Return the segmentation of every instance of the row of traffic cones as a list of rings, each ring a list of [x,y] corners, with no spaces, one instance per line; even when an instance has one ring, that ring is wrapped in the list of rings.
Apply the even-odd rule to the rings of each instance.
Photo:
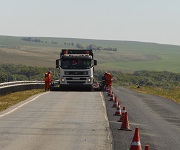
[[[108,101],[112,101],[114,102],[112,107],[116,108],[116,111],[114,115],[120,116],[120,120],[119,118],[118,122],[122,122],[121,126],[118,130],[132,131],[129,124],[128,117],[128,112],[126,111],[126,107],[124,106],[122,111],[121,112],[120,102],[119,102],[117,97],[114,96],[114,94],[110,88],[108,91],[108,96],[110,96],[110,100]],[[142,150],[140,139],[139,128],[137,127],[136,126],[134,135],[130,148],[130,150]],[[144,150],[150,150],[149,145],[146,145]]]

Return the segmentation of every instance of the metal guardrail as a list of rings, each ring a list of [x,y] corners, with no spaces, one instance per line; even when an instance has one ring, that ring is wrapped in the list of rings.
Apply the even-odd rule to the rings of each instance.
[[[3,95],[14,92],[27,90],[34,89],[39,89],[44,87],[44,81],[16,81],[14,82],[8,82],[0,83],[0,95]]]
[[[44,81],[16,81],[12,82],[8,82],[0,83],[0,88],[3,88],[11,86],[23,85],[30,84],[44,84]]]

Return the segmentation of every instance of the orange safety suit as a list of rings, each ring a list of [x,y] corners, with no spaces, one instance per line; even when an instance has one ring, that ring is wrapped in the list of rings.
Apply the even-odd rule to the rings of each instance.
[[[45,91],[50,89],[51,77],[50,71],[49,73],[48,71],[45,75],[44,79],[45,83]]]
[[[106,87],[111,88],[112,84],[112,75],[110,73],[106,73],[105,77],[105,81]]]

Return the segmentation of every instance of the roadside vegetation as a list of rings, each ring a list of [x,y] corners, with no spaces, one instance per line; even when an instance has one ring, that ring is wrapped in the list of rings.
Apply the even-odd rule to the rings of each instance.
[[[17,92],[2,96],[0,96],[0,111],[2,111],[20,102],[25,100],[30,97],[36,94],[43,92],[45,90],[40,89],[36,89],[34,90],[29,90],[25,91]]]
[[[178,103],[180,103],[180,73],[174,73],[165,71],[159,72],[161,71],[149,71],[143,70],[141,71],[136,71],[132,74],[128,73],[124,73],[119,71],[109,71],[113,76],[113,85],[116,86],[124,86],[133,90],[144,93],[157,95],[174,101]],[[58,78],[58,70],[57,70],[53,68],[37,67],[33,67],[24,65],[4,64],[0,66],[0,83],[5,82],[15,81],[28,80],[38,80],[42,81],[44,77],[44,73],[49,69],[54,71],[52,73],[54,80]],[[37,90],[38,89],[34,90],[30,90],[21,92],[12,93],[4,96],[0,96],[0,111],[2,111],[24,100],[25,100],[31,96],[39,93],[44,91],[43,89]],[[105,71],[103,70],[95,70],[95,77],[96,81],[101,81],[101,79]],[[140,88],[136,88],[139,84]]]
[[[53,76],[52,76],[54,79],[57,78],[58,74],[58,72],[55,68],[49,67],[34,67],[23,65],[5,64],[0,64],[0,83],[4,82],[19,81],[34,81],[38,80],[39,81],[43,81],[44,77],[44,75],[49,69],[52,72]]]
[[[140,71],[136,71],[132,74],[128,73],[124,73],[116,71],[110,71],[113,75],[113,84],[116,86],[124,86],[138,92],[146,93],[147,94],[151,94],[163,97],[174,101],[180,103],[180,73],[175,73],[164,71],[160,72],[154,71],[147,71],[144,70]],[[102,71],[98,71],[96,75],[100,79],[102,76],[103,72]],[[136,88],[139,87],[141,88]]]
[[[152,94],[157,95],[171,99],[179,103],[180,99],[179,91],[180,85],[180,73],[174,73],[166,71],[150,71],[144,70],[140,71],[136,71],[133,73],[125,73],[118,71],[110,71],[112,70],[108,71],[111,72],[113,76],[113,85],[118,86],[125,86],[140,92]],[[28,66],[24,65],[4,64],[0,66],[0,83],[5,82],[15,81],[30,80],[38,80],[42,81],[44,78],[44,74],[47,70],[51,70],[52,72],[52,76],[54,80],[58,79],[58,72],[55,68],[35,67]],[[95,70],[95,77],[96,81],[101,81],[101,79],[105,71],[103,70]],[[132,87],[137,87],[138,84],[141,88],[140,89]]]
[[[142,86],[163,87],[165,88],[170,87],[180,87],[180,73],[175,73],[164,71],[151,71],[144,70],[140,71],[135,71],[135,72],[131,74],[132,73],[125,73],[118,71],[108,71],[112,73],[113,77],[113,81],[114,85],[125,86],[138,85]],[[95,76],[100,80],[104,72],[99,70],[97,70]]]
[[[161,87],[147,86],[143,86],[139,88],[136,87],[138,86],[129,86],[128,88],[132,89],[132,90],[146,94],[150,94],[157,95],[161,97],[169,99],[174,101],[178,103],[180,103],[180,87],[167,87],[165,88]]]
[[[179,58],[180,54],[180,46],[152,43],[148,43],[132,41],[115,41],[103,40],[81,39],[69,38],[33,37],[22,37],[0,36],[0,83],[14,81],[30,80],[31,81],[37,80],[42,81],[44,78],[44,74],[47,70],[51,70],[53,79],[54,80],[58,79],[59,74],[58,69],[55,69],[55,60],[59,58],[61,48],[71,48],[94,49],[94,57],[98,60],[98,64],[95,69],[95,77],[96,81],[100,81],[105,71],[111,72],[113,76],[113,86],[124,86],[136,91],[139,92],[157,95],[163,97],[173,100],[180,103],[180,66],[179,68],[180,60]],[[13,105],[28,98],[33,95],[44,91],[42,90],[31,90],[29,91],[18,92],[2,96],[0,96],[0,111],[4,110]],[[138,84],[141,88],[136,88]]]

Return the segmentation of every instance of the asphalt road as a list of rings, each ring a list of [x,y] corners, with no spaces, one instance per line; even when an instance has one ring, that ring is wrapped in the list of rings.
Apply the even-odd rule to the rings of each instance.
[[[32,97],[24,102],[21,103],[5,111],[0,113],[0,150],[67,150],[108,150],[112,149],[112,141],[106,112],[103,98],[102,93],[98,92],[61,92],[46,92],[40,95]]]
[[[109,101],[109,97],[107,96],[107,92],[103,92],[104,99],[101,92],[47,92],[33,97],[0,113],[0,149],[3,150],[49,150],[49,149],[56,150],[62,149],[69,150],[84,149],[108,150],[112,149],[117,150],[128,150],[130,147],[134,133],[135,127],[139,127],[140,131],[142,150],[146,144],[149,144],[151,150],[180,150],[180,105],[172,101],[152,95],[141,94],[122,87],[114,87],[113,91],[120,101],[121,108],[125,105],[128,113],[130,127],[133,131],[126,131],[118,130],[122,124],[116,121],[121,117],[117,116],[114,116],[115,108],[112,108],[113,103]]]
[[[117,130],[121,127],[121,123],[116,121],[121,117],[112,115],[116,112],[115,108],[112,108],[113,102],[109,101],[108,102],[109,98],[106,91],[104,94],[105,100],[110,127],[112,132],[113,140],[113,150],[127,150],[129,149],[134,135],[135,127],[138,127],[140,132],[140,137],[142,148],[143,150],[146,144],[150,145],[150,150],[180,150],[180,105],[170,100],[156,96],[138,93],[122,87],[116,87],[112,89],[116,97],[117,96],[120,103],[121,109],[124,105],[128,113],[130,127],[133,131],[127,131]]]

